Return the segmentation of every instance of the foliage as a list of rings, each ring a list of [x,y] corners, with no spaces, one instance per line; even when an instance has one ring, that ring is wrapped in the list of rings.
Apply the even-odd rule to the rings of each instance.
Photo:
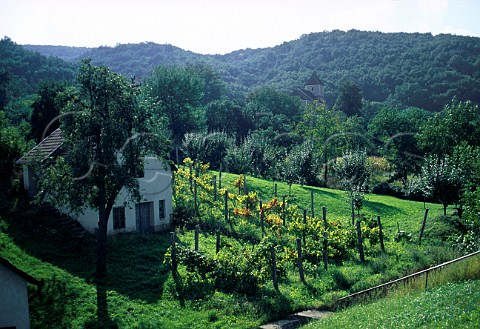
[[[416,108],[408,108],[404,110],[392,109],[384,106],[375,116],[369,124],[369,132],[382,143],[380,149],[381,152],[392,166],[396,172],[393,178],[401,178],[403,185],[407,184],[408,175],[418,172],[423,158],[423,152],[421,151],[416,138],[421,131],[422,125],[428,118],[430,114],[424,110]]]
[[[232,148],[234,143],[232,139],[228,137],[226,133],[215,132],[213,133],[187,133],[184,138],[183,147],[185,154],[192,159],[198,160],[203,163],[209,163],[212,169],[219,169],[221,163],[223,163],[229,149]]]
[[[196,112],[201,103],[203,95],[204,81],[194,70],[177,66],[170,67],[162,66],[157,66],[150,77],[146,81],[146,85],[145,92],[159,105],[160,113],[166,117],[168,122],[168,128],[171,132],[173,141],[176,146],[180,146],[185,133],[193,131],[199,127],[198,123],[199,119]]]
[[[222,100],[218,100],[208,103],[205,108],[205,116],[207,128],[209,132],[216,132],[221,131],[226,133],[231,136],[235,136],[236,142],[239,143],[248,136],[249,133],[254,130],[254,118],[248,113],[244,109],[239,103],[225,98],[220,99]]]
[[[68,150],[64,158],[59,158],[55,164],[47,168],[41,178],[38,199],[57,205],[68,206],[72,211],[81,212],[86,207],[97,210],[99,215],[97,273],[100,277],[106,273],[106,246],[107,222],[114,203],[121,189],[126,189],[133,201],[139,198],[137,173],[142,164],[138,159],[152,151],[161,157],[164,153],[165,141],[164,136],[152,133],[147,116],[150,104],[143,103],[137,99],[138,92],[137,87],[121,76],[110,72],[106,67],[93,67],[89,60],[85,60],[79,72],[78,79],[81,86],[80,90],[70,90],[70,99],[62,110],[61,124],[65,150]]]
[[[30,51],[17,44],[7,37],[3,37],[0,41],[0,109],[3,109],[9,102],[36,92],[43,81],[50,81],[50,82],[63,80],[70,81],[74,80],[74,66],[56,57],[46,57],[37,52]]]
[[[360,115],[362,106],[362,94],[360,89],[355,83],[351,82],[344,82],[340,87],[340,92],[337,100],[335,104],[335,107],[343,112],[348,116]]]
[[[426,158],[421,168],[420,181],[423,192],[427,196],[442,203],[444,208],[444,215],[446,215],[446,209],[448,205],[459,202],[461,191],[465,183],[465,179],[460,164],[456,163],[453,158],[447,155],[440,157],[434,154]]]
[[[231,147],[228,152],[225,160],[228,170],[233,173],[242,173],[251,172],[256,176],[261,176],[267,178],[272,177],[274,173],[278,150],[271,144],[267,138],[258,134],[252,134],[245,139],[242,144],[237,147]]]
[[[367,155],[365,151],[348,151],[343,154],[343,156],[336,161],[334,165],[334,172],[341,178],[344,189],[352,195],[357,192],[365,192],[367,187],[366,184],[371,172],[370,168],[367,165]]]
[[[146,77],[159,65],[172,66],[186,63],[207,62],[216,70],[227,84],[226,94],[240,99],[261,86],[272,86],[279,90],[289,91],[296,86],[302,86],[314,70],[320,73],[320,77],[325,86],[327,104],[333,105],[339,97],[341,84],[345,81],[350,81],[357,85],[366,100],[378,102],[386,101],[405,107],[413,106],[432,111],[438,111],[456,95],[460,101],[471,100],[478,103],[480,92],[478,85],[480,65],[476,58],[480,48],[479,38],[446,34],[434,35],[427,33],[392,33],[370,32],[354,30],[346,31],[335,30],[303,35],[298,39],[270,48],[238,50],[224,55],[198,55],[170,45],[160,45],[152,43],[130,44],[96,48],[80,55],[80,57],[90,56],[95,64],[110,66],[112,70],[128,76]],[[71,53],[65,52],[66,58],[71,58]]]
[[[42,84],[38,93],[38,96],[30,107],[32,107],[31,126],[31,135],[38,144],[43,138],[44,138],[51,134],[54,130],[58,128],[60,124],[57,116],[60,114],[60,108],[64,105],[56,103],[55,99],[57,95],[65,90],[65,86],[58,83],[51,83],[49,84]]]
[[[22,127],[18,127],[8,125],[3,111],[0,111],[0,154],[2,154],[0,161],[0,200],[2,200],[3,206],[8,205],[12,191],[12,179],[16,177],[15,170],[15,161],[19,159],[22,154],[26,149],[28,145],[24,138],[24,132],[22,132]]]
[[[437,154],[440,156],[447,154],[451,154],[454,146],[458,145],[462,142],[472,146],[480,146],[480,111],[478,106],[469,101],[462,102],[455,99],[452,102],[446,105],[443,111],[437,113],[425,122],[418,137],[420,145],[428,154]]]
[[[305,139],[313,143],[313,146],[316,157],[323,160],[324,170],[324,183],[327,184],[328,176],[328,161],[337,156],[338,148],[338,138],[341,134],[341,130],[342,114],[334,109],[328,109],[325,103],[315,103],[307,105],[304,114],[296,128],[296,132]]]
[[[294,183],[304,184],[314,186],[318,184],[317,174],[319,170],[318,162],[313,153],[313,142],[307,141],[302,144],[293,147],[280,165],[281,169],[280,177],[291,186]]]

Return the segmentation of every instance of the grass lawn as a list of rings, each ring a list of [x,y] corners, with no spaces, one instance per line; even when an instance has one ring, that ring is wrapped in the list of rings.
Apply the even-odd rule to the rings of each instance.
[[[254,296],[211,290],[201,299],[188,298],[189,294],[179,294],[179,286],[187,286],[185,267],[179,266],[180,279],[172,275],[169,263],[164,261],[170,242],[170,235],[166,233],[138,234],[125,234],[108,237],[108,278],[101,282],[94,280],[95,262],[95,243],[93,235],[80,243],[63,239],[42,226],[34,210],[0,216],[0,255],[31,275],[46,280],[46,285],[41,296],[30,303],[32,328],[102,328],[106,327],[133,328],[255,328],[264,323],[302,309],[322,306],[353,291],[357,291],[452,258],[457,255],[448,243],[436,237],[436,232],[448,229],[436,218],[444,212],[440,204],[425,204],[430,210],[425,239],[419,247],[417,241],[424,211],[424,204],[385,196],[367,195],[362,215],[374,218],[380,213],[386,237],[386,254],[382,256],[376,248],[367,249],[366,262],[362,263],[353,256],[341,262],[332,262],[326,272],[321,264],[305,263],[306,283],[301,283],[295,263],[284,265],[285,275],[280,279],[278,292],[274,289],[271,280],[260,286]],[[329,220],[336,220],[350,226],[350,207],[345,192],[333,190],[294,185],[287,202],[310,210],[310,191],[314,191],[316,217],[320,215],[322,206],[326,206]],[[262,200],[269,201],[273,196],[274,182],[247,177],[249,189],[256,191]],[[211,257],[215,255],[215,234],[205,231],[200,234],[199,251]],[[226,248],[253,249],[251,242],[222,236],[222,246]],[[178,242],[193,250],[193,230],[177,230]],[[413,241],[394,242],[393,238],[397,231],[397,226],[413,236]],[[223,186],[236,193],[233,183],[238,176],[223,173]],[[278,196],[289,194],[289,186],[278,182]],[[197,286],[190,282],[188,287],[204,288],[200,281]]]
[[[410,328],[478,328],[480,321],[480,280],[455,283],[450,283],[422,292],[418,291],[405,294],[399,293],[393,294],[386,298],[367,304],[356,305],[321,320],[312,322],[301,329],[307,329],[320,328],[325,329],[350,328],[354,329],[367,328]]]

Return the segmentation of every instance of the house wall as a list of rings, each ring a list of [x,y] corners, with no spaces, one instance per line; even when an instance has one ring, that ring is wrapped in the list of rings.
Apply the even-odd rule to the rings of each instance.
[[[28,297],[27,285],[26,281],[8,268],[0,264],[0,328],[7,327],[16,327],[17,329],[30,328],[29,316]]]
[[[169,229],[171,222],[171,214],[173,213],[172,194],[172,185],[171,187],[172,175],[170,169],[165,169],[162,162],[156,158],[149,157],[145,159],[144,178],[138,178],[139,182],[140,193],[142,197],[140,203],[150,203],[150,214],[151,218],[150,225],[152,230],[157,231]],[[113,215],[113,210],[108,221],[108,234],[113,234],[122,232],[137,231],[137,225],[136,203],[130,201],[130,196],[123,188],[117,198],[114,207],[125,207],[125,229],[114,230]],[[98,226],[98,213],[91,209],[86,209],[83,214],[77,216],[77,219],[84,228],[89,231],[94,231]],[[165,200],[165,218],[160,218],[159,209],[159,200]]]
[[[324,86],[322,85],[307,85],[306,84],[305,89],[311,92],[317,97],[324,98]]]

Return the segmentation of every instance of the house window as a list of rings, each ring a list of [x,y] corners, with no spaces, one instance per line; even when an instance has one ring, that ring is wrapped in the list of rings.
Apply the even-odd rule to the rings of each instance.
[[[165,214],[165,200],[159,200],[159,218],[161,219],[165,219],[166,215]]]
[[[125,208],[123,207],[116,207],[114,208],[113,209],[113,220],[114,230],[120,229],[124,229],[125,227]]]

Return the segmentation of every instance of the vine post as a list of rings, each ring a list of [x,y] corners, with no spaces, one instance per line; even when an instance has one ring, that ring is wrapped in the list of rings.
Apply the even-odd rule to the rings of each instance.
[[[301,282],[305,282],[304,272],[303,267],[302,248],[302,243],[300,238],[297,238],[296,241],[297,248],[298,262],[299,274]]]
[[[222,163],[220,163],[219,173],[219,177],[218,188],[221,189],[222,187]]]
[[[311,217],[313,218],[315,217],[314,206],[314,192],[315,191],[311,190]]]
[[[216,179],[216,175],[214,175],[212,179],[213,191],[213,196],[215,202],[217,199],[217,188]]]
[[[279,289],[278,285],[277,272],[276,262],[275,247],[272,245],[270,249],[271,249],[272,268],[272,277],[275,290],[278,291]]]
[[[419,245],[421,245],[421,240],[423,236],[426,223],[428,213],[429,209],[430,208],[425,208],[424,218],[423,220],[421,229],[419,239]]]
[[[200,226],[197,224],[195,227],[195,232],[194,236],[195,244],[195,251],[198,252],[199,250],[199,234]]]
[[[306,237],[305,233],[307,226],[307,210],[305,209],[303,209],[303,221],[304,227],[302,231],[302,237],[303,243],[305,246],[306,242]]]
[[[170,232],[171,248],[171,267],[172,273],[177,273],[177,266],[176,247],[176,233],[174,232]]]
[[[259,201],[260,213],[261,230],[262,232],[262,239],[263,239],[265,234],[264,223],[264,217],[263,208],[263,204],[262,200]]]
[[[225,191],[224,200],[224,213],[225,221],[227,224],[229,220],[228,205],[228,191]]]
[[[361,234],[360,222],[358,219],[356,222],[357,235],[357,239],[358,249],[359,253],[360,261],[364,262],[365,260],[364,252],[363,247],[363,242]]]
[[[326,271],[328,268],[328,234],[327,230],[328,226],[327,219],[326,213],[327,215],[327,210],[325,206],[321,208],[322,209],[324,225],[323,240],[323,257],[324,267]]]
[[[355,213],[354,204],[354,200],[352,197],[351,204],[351,211],[352,225],[355,225]]]
[[[383,229],[382,227],[380,215],[377,215],[377,224],[379,228],[379,234],[381,250],[384,254],[385,253],[384,238],[383,233]]]

